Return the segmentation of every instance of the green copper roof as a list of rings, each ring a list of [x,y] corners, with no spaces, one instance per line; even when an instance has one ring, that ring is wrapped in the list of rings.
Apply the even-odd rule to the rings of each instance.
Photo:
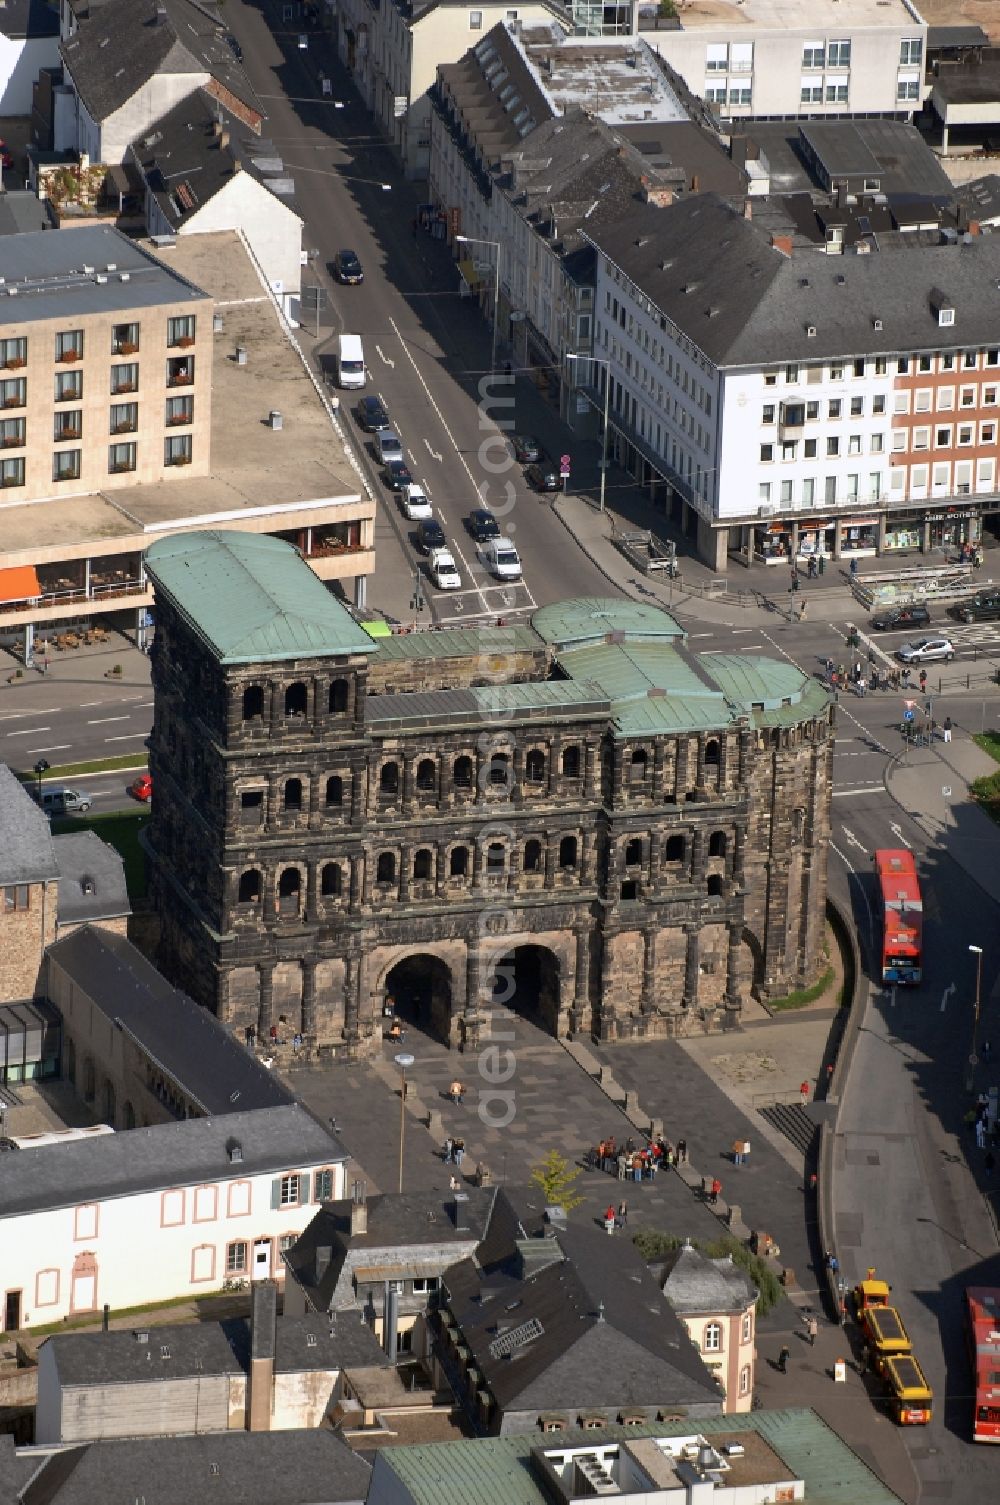
[[[680,655],[669,641],[651,642],[644,635],[641,641],[605,642],[574,648],[559,654],[559,666],[574,678],[598,684],[612,704],[612,713],[617,734],[623,737],[724,728],[741,712],[730,704],[720,688],[701,669],[700,660]]]
[[[676,621],[659,607],[640,603],[624,598],[598,598],[573,599],[541,608],[532,615],[532,626],[539,635],[559,650],[603,641],[611,633],[625,633],[631,641],[683,640],[686,634]]]
[[[273,661],[377,652],[377,645],[304,562],[292,545],[273,537],[234,531],[205,530],[159,539],[145,553],[146,568],[158,591],[166,595],[222,663]]]
[[[403,1489],[392,1496],[413,1505],[548,1505],[549,1498],[530,1458],[532,1448],[547,1447],[555,1451],[595,1444],[594,1432],[561,1432],[546,1438],[535,1432],[522,1435],[385,1448],[377,1456],[373,1484],[378,1485],[382,1468],[395,1475]],[[600,1445],[642,1437],[689,1436],[696,1433],[736,1441],[740,1434],[756,1433],[778,1454],[791,1476],[805,1480],[805,1499],[812,1505],[901,1505],[900,1500],[813,1410],[802,1408],[717,1416],[682,1421],[600,1429]],[[384,1482],[380,1498],[388,1498]]]
[[[504,627],[489,626],[442,629],[438,631],[428,629],[378,638],[378,661],[438,660],[447,658],[477,656],[486,660],[509,654],[544,650],[545,645],[537,633],[529,626],[512,624]]]

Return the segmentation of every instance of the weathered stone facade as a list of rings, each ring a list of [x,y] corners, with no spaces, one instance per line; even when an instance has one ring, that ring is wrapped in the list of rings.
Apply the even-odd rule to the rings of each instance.
[[[533,1007],[552,1030],[613,1040],[735,1025],[748,989],[780,993],[813,981],[822,964],[833,717],[825,692],[792,667],[763,660],[696,659],[667,614],[627,602],[575,602],[537,612],[532,626],[436,632],[372,643],[370,651],[223,663],[158,576],[154,549],[146,561],[157,587],[154,726],[149,755],[157,792],[150,832],[153,888],[162,923],[162,965],[175,982],[234,1025],[301,1033],[307,1043],[358,1053],[378,1036],[385,996],[423,1011],[420,1022],[456,1045],[477,1041],[491,1005]],[[635,670],[640,684],[622,699],[618,681]]]

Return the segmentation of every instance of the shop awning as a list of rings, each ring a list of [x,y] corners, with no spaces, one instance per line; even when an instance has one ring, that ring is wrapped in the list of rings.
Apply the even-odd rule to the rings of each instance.
[[[462,259],[457,262],[459,272],[462,278],[471,290],[476,291],[482,283],[482,279],[476,267],[476,263],[471,259]]]
[[[42,594],[41,588],[35,568],[31,566],[24,566],[0,570],[0,602],[15,602],[36,599]]]
[[[878,526],[879,522],[879,518],[875,517],[852,518],[842,519],[842,527],[869,527]]]

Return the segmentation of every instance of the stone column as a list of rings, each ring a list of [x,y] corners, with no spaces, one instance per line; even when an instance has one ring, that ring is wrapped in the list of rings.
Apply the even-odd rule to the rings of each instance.
[[[284,686],[277,682],[272,682],[269,689],[270,697],[269,717],[270,723],[270,735],[273,737],[278,735],[283,725],[284,717]]]
[[[399,899],[401,903],[408,902],[410,897],[413,859],[413,852],[408,845],[404,844],[400,847],[399,860]]]
[[[573,1013],[573,1026],[574,1032],[585,1027],[590,1005],[590,987],[591,965],[590,933],[588,927],[581,927],[576,930],[575,987]]]
[[[466,995],[465,1012],[466,1016],[475,1015],[485,1004],[482,983],[482,956],[478,942],[474,941],[468,946],[466,969]]]
[[[314,1043],[316,1035],[316,962],[308,960],[304,960],[302,967],[301,1032],[307,1043]]]
[[[644,932],[644,957],[641,1008],[644,1013],[653,1012],[656,1006],[656,973],[658,932],[653,928]]]
[[[367,805],[367,791],[368,771],[367,764],[355,764],[352,769],[351,790],[351,823],[356,826],[361,824]]]
[[[319,898],[319,864],[314,860],[308,863],[306,873],[305,916],[310,921],[315,921],[318,916],[320,907]]]
[[[437,847],[435,860],[436,874],[436,892],[439,897],[444,891],[448,874],[448,855],[446,846],[443,844]]]
[[[675,779],[675,795],[678,803],[682,803],[686,795],[689,777],[690,757],[690,737],[682,736],[677,739],[677,753]]]
[[[321,792],[324,781],[314,767],[311,771],[308,782],[308,823],[309,829],[318,829],[322,823],[322,817],[320,803]]]
[[[412,810],[415,790],[416,768],[416,762],[414,758],[401,755],[402,767],[402,787],[401,792],[403,816],[407,818],[412,814]]]
[[[584,782],[584,794],[586,798],[598,798],[600,794],[600,748],[598,742],[586,742],[583,750],[585,775]]]
[[[438,766],[439,788],[439,804],[441,808],[445,808],[451,800],[452,793],[453,759],[449,756],[442,756]]]
[[[371,851],[367,846],[364,850],[364,864],[361,888],[362,894],[362,902],[367,904],[371,902],[375,869],[376,865]]]
[[[259,984],[259,997],[257,1027],[258,1040],[263,1044],[267,1043],[273,1018],[273,964],[258,964]]]
[[[727,1009],[738,1010],[743,1006],[739,988],[739,957],[742,938],[742,928],[738,923],[729,926],[727,961],[727,979],[724,1000]]]
[[[706,856],[706,843],[704,830],[697,829],[693,832],[692,843],[691,872],[691,881],[696,884],[705,882]]]
[[[738,780],[741,787],[745,786],[749,771],[752,733],[748,728],[739,732],[738,771]]]
[[[746,833],[743,827],[737,827],[734,834],[734,849],[732,869],[732,878],[735,885],[740,888],[744,887],[745,879],[745,855]]]
[[[357,853],[352,857],[348,857],[349,877],[349,902],[351,910],[355,910],[360,906],[362,891],[364,857],[362,853]]]
[[[684,990],[682,998],[682,1008],[687,1009],[696,1008],[698,1003],[700,972],[700,932],[695,928],[685,928],[686,952]]]
[[[705,786],[705,761],[707,737],[703,734],[698,734],[697,741],[696,788],[701,791]]]
[[[661,866],[663,846],[663,842],[658,830],[653,827],[648,838],[649,852],[648,870],[650,887],[653,892],[658,891],[661,881]]]
[[[345,955],[344,990],[344,1037],[349,1043],[356,1042],[360,1037],[360,1003],[359,999],[360,969],[359,959],[349,952]]]
[[[662,738],[655,743],[652,777],[652,795],[655,800],[661,801],[663,796],[663,784],[664,770],[666,758],[665,753],[665,744]]]
[[[554,837],[550,836],[546,839],[544,851],[545,865],[545,874],[544,885],[546,889],[553,889],[555,885],[555,879],[558,867],[559,843],[561,839],[558,835]]]

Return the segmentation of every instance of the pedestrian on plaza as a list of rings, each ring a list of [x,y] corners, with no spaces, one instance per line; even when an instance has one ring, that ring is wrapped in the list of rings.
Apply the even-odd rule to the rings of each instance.
[[[610,1235],[614,1233],[615,1227],[615,1219],[616,1217],[614,1205],[610,1204],[606,1210],[604,1217],[605,1230]]]
[[[617,1215],[618,1225],[623,1228],[627,1225],[628,1211],[626,1200],[622,1200],[619,1206]]]
[[[802,598],[799,603],[799,608],[798,612],[799,620],[804,620],[806,614],[807,602],[805,598]]]
[[[687,1163],[688,1157],[686,1139],[679,1139],[677,1143],[677,1160],[678,1164],[682,1164]]]
[[[989,1178],[992,1178],[995,1169],[996,1163],[995,1157],[992,1151],[987,1151],[984,1161],[984,1167]]]
[[[864,1342],[860,1349],[858,1365],[858,1374],[862,1377],[868,1373],[871,1358],[869,1346]]]
[[[991,1043],[988,1038],[982,1042],[981,1051],[981,1055],[984,1063],[990,1061],[992,1050]]]
[[[852,582],[857,579],[858,568],[856,559],[852,558],[850,562],[850,575]]]
[[[910,687],[910,671],[909,667],[904,667],[900,672],[900,687],[904,690],[908,690]]]
[[[743,1141],[740,1138],[732,1143],[731,1150],[732,1158],[734,1166],[740,1166],[742,1163],[742,1158]]]
[[[806,1331],[810,1347],[814,1346],[818,1332],[818,1323],[815,1315],[810,1315],[807,1320],[806,1327]]]
[[[779,1371],[783,1374],[787,1374],[787,1366],[790,1355],[790,1350],[786,1345],[782,1345],[779,1354],[777,1364]]]
[[[928,676],[926,669],[921,669],[919,673],[919,686],[921,695],[925,695]]]
[[[458,1177],[452,1174],[450,1178],[449,1184],[451,1192],[456,1192],[461,1190],[461,1183]]]
[[[250,1024],[245,1027],[244,1035],[246,1048],[250,1050],[254,1049],[256,1034],[256,1030],[254,1024]]]
[[[942,729],[943,741],[949,744],[952,740],[953,723],[950,716],[946,716]]]
[[[717,1178],[713,1178],[710,1188],[710,1201],[712,1205],[716,1205],[722,1190],[722,1182]]]
[[[628,1165],[628,1158],[623,1151],[617,1157],[617,1177],[619,1181],[625,1181],[627,1177]]]
[[[447,1165],[453,1163],[454,1151],[454,1139],[449,1135],[446,1139],[444,1149],[444,1161]]]
[[[808,1080],[804,1080],[800,1085],[800,1093],[801,1105],[804,1106],[809,1102],[810,1084]]]
[[[986,1123],[983,1117],[979,1116],[976,1121],[975,1130],[977,1148],[984,1149],[986,1144]]]
[[[453,1151],[454,1161],[457,1166],[461,1168],[465,1153],[465,1144],[463,1139],[456,1139],[454,1142]]]

